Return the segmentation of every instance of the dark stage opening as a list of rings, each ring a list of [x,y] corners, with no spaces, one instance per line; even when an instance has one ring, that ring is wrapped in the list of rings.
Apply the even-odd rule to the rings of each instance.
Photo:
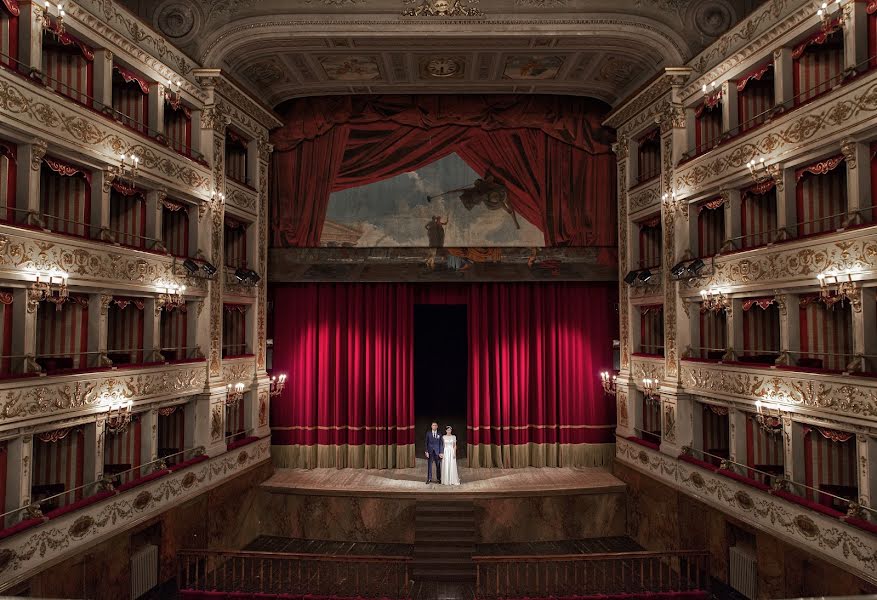
[[[458,444],[457,461],[467,457],[466,437],[468,360],[467,305],[442,305],[420,304],[414,306],[414,379],[416,442],[416,457],[423,457],[426,432],[433,420],[437,421],[442,434],[446,425],[451,425]],[[466,466],[464,461],[459,466]]]

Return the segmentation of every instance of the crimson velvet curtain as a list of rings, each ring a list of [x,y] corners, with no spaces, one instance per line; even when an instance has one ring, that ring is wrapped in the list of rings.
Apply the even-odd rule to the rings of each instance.
[[[597,102],[573,97],[508,96],[357,96],[298,99],[282,108],[285,125],[271,135],[275,150],[273,157],[271,244],[276,247],[318,247],[330,193],[364,185],[418,169],[454,152],[482,176],[493,176],[507,187],[513,209],[542,230],[547,246],[615,246],[615,161],[610,149],[611,136],[600,124],[607,107]]]
[[[470,467],[582,466],[606,464],[614,453],[615,406],[604,395],[596,373],[611,368],[611,345],[617,321],[612,313],[617,291],[614,285],[569,283],[517,284],[490,284],[447,286],[404,284],[300,284],[280,286],[274,290],[275,318],[273,368],[289,375],[287,387],[271,406],[274,455],[281,465],[295,467],[332,467],[398,468],[414,466],[413,308],[416,303],[467,304],[469,341],[468,452]]]

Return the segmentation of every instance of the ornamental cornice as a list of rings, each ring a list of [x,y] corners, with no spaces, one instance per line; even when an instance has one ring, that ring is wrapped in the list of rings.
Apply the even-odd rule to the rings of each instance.
[[[655,181],[643,187],[636,188],[629,193],[629,212],[633,214],[648,208],[652,208],[658,205],[661,197],[660,188],[660,180],[656,179]]]
[[[833,91],[807,106],[776,118],[773,124],[764,126],[735,142],[696,158],[676,169],[672,187],[678,196],[683,198],[702,191],[707,187],[721,183],[725,179],[742,176],[746,171],[746,163],[756,157],[763,157],[771,163],[781,157],[784,164],[793,159],[795,155],[814,151],[813,142],[818,140],[820,145],[839,143],[842,139],[855,136],[859,131],[871,127],[871,121],[877,112],[877,78],[872,74],[868,74]]]
[[[772,495],[657,452],[621,438],[616,438],[616,460],[665,484],[682,491],[724,512],[817,555],[870,582],[877,582],[877,537],[832,518],[805,509]]]
[[[663,381],[664,377],[664,362],[662,358],[652,358],[636,356],[632,356],[630,360],[630,378],[636,383],[641,383],[645,378]]]
[[[237,383],[243,383],[248,389],[255,377],[255,358],[252,356],[240,357],[242,358],[223,359],[222,370],[222,378],[225,383],[233,385]]]
[[[235,85],[223,76],[219,82],[216,91],[220,96],[228,100],[241,114],[251,117],[251,129],[258,135],[265,136],[269,130],[282,126],[283,122],[274,112],[249,97]]]
[[[270,456],[270,440],[265,438],[251,444],[174,472],[86,507],[34,527],[25,533],[7,538],[0,543],[0,586],[6,588],[31,576],[49,564],[81,552],[86,548],[111,537],[130,526],[140,523],[203,493],[267,460]]]
[[[62,271],[68,274],[72,285],[80,286],[92,284],[101,290],[111,284],[117,288],[154,294],[159,286],[186,285],[188,295],[206,295],[206,280],[187,277],[185,268],[173,257],[93,242],[82,241],[76,238],[0,225],[0,231],[7,241],[0,245],[0,272],[13,279],[19,278],[28,279],[36,272]]]
[[[94,408],[124,399],[135,403],[173,398],[203,392],[206,381],[206,369],[203,363],[189,363],[180,365],[165,365],[160,368],[122,369],[40,379],[40,385],[34,385],[34,380],[14,380],[0,384],[0,427],[5,428],[13,424],[17,427],[39,418],[63,416],[67,418],[75,418],[78,411],[87,414],[92,413]]]
[[[0,115],[42,138],[62,141],[88,153],[105,162],[115,164],[122,153],[136,155],[139,159],[138,167],[142,175],[153,177],[174,188],[183,187],[194,194],[209,194],[209,172],[207,168],[178,155],[157,142],[145,142],[143,137],[88,109],[63,100],[48,90],[2,69],[0,73]]]
[[[666,68],[663,73],[644,89],[638,92],[632,97],[625,100],[604,120],[603,124],[626,133],[634,133],[646,121],[658,114],[659,108],[656,104],[663,96],[669,95],[673,86],[683,85],[690,75],[690,68],[686,67]]]
[[[257,215],[257,192],[254,190],[238,183],[228,178],[226,184],[226,196],[225,200],[227,204],[253,215]]]

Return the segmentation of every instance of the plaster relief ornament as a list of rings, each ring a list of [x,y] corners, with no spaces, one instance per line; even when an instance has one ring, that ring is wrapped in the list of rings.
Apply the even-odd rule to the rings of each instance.
[[[463,16],[483,16],[484,13],[471,5],[477,4],[478,0],[423,0],[418,4],[414,5],[419,0],[403,0],[404,4],[410,7],[403,10],[402,16],[417,16],[440,17]]]

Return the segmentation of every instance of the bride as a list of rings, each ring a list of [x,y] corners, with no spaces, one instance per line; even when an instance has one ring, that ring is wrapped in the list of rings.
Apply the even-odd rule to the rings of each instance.
[[[444,485],[460,485],[457,467],[456,454],[457,441],[456,436],[452,435],[452,426],[446,426],[446,433],[443,437],[443,457],[441,467],[441,483]]]

